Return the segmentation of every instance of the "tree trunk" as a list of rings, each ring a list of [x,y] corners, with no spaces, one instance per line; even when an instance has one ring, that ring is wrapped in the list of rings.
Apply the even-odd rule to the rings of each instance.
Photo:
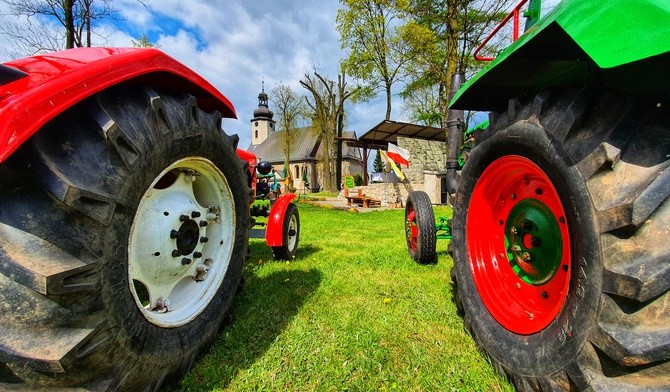
[[[74,48],[74,36],[75,32],[74,23],[73,6],[74,0],[64,0],[63,4],[64,16],[66,32],[66,49]]]

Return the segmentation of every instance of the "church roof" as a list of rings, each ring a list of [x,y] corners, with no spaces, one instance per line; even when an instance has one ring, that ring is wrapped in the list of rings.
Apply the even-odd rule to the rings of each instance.
[[[321,145],[319,137],[317,133],[313,131],[311,127],[303,127],[295,130],[295,135],[290,158],[290,162],[299,161],[316,161],[320,155],[321,149]],[[275,164],[284,162],[284,151],[282,137],[284,130],[271,132],[265,141],[259,144],[250,146],[248,150],[254,153],[258,158]],[[349,147],[342,143],[343,159],[347,159],[362,160],[360,152],[358,148]],[[356,137],[355,131],[344,131],[346,137]]]

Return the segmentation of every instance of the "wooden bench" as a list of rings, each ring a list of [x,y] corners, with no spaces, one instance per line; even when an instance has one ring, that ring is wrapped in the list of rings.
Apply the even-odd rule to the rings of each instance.
[[[370,208],[372,206],[380,206],[380,201],[366,196],[362,193],[362,189],[357,190],[356,194],[350,194],[349,189],[345,188],[344,196],[347,200],[349,207],[353,204],[366,208]]]

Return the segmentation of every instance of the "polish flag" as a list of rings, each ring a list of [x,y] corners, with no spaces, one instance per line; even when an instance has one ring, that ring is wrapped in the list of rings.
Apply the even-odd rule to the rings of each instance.
[[[396,164],[400,165],[404,165],[409,168],[409,163],[410,153],[408,150],[401,148],[391,143],[388,143],[388,149],[387,153],[388,157],[392,159]]]

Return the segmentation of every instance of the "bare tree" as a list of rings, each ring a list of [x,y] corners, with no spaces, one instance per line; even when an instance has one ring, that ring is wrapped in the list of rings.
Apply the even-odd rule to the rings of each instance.
[[[307,104],[310,109],[314,128],[319,133],[322,146],[322,154],[321,158],[324,166],[324,189],[331,191],[338,189],[341,181],[341,164],[342,156],[340,139],[335,144],[335,136],[342,136],[345,118],[345,101],[357,92],[359,88],[348,91],[346,87],[345,73],[338,75],[338,84],[315,71],[313,75],[305,74],[304,79],[300,81],[301,85],[311,93],[312,100],[306,97]],[[332,162],[333,155],[335,155],[335,173],[333,173]]]
[[[119,20],[119,16],[112,5],[112,0],[0,0],[8,6],[9,11],[5,15],[14,19],[0,25],[0,33],[6,35],[13,41],[11,54],[15,56],[29,55],[77,47],[91,47],[92,41],[93,29],[96,23],[102,20]]]
[[[272,89],[271,100],[275,107],[278,118],[278,130],[281,131],[281,143],[285,158],[285,162],[289,162],[293,148],[298,121],[304,111],[302,98],[292,90],[289,86],[279,83]]]
[[[334,115],[334,95],[332,94],[333,82],[320,77],[315,71],[314,77],[308,73],[305,74],[304,79],[299,83],[312,94],[312,99],[305,97],[306,103],[311,110],[312,124],[313,129],[318,133],[321,144],[321,159],[323,166],[323,186],[326,191],[334,191],[333,182],[333,175],[331,166],[332,154],[333,134],[336,128],[336,118]]]

